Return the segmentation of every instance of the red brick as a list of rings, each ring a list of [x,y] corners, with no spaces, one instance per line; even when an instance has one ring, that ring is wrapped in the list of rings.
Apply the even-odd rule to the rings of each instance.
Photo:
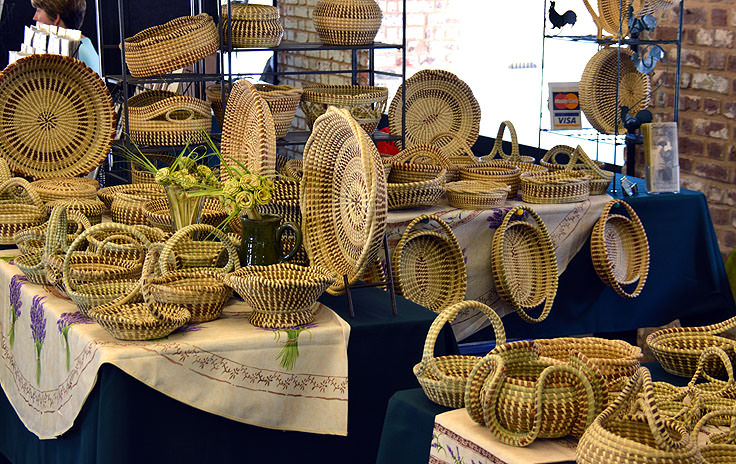
[[[711,26],[727,26],[728,14],[727,10],[720,8],[713,8],[711,11]]]
[[[698,161],[695,166],[694,173],[702,177],[723,182],[728,182],[730,177],[727,168],[720,164],[707,161]]]
[[[695,43],[696,34],[697,34],[695,29],[685,29],[683,35],[683,39],[685,43],[691,45]]]
[[[701,155],[704,151],[704,145],[703,141],[689,137],[678,137],[678,148],[680,153],[684,153],[694,155]]]
[[[680,111],[699,110],[701,98],[699,97],[694,97],[681,94],[680,99]]]
[[[681,62],[683,66],[701,67],[705,59],[705,52],[702,50],[691,49],[682,49]]]
[[[736,248],[736,232],[732,230],[726,230],[721,233],[717,234],[719,238],[719,242],[721,245],[721,249],[731,250]]]
[[[692,119],[681,117],[679,119],[679,131],[680,135],[685,135],[692,134],[693,130],[693,123]]]
[[[726,66],[726,54],[720,51],[716,52],[708,52],[707,68],[713,70],[724,70]]]
[[[709,205],[712,220],[715,225],[728,225],[730,222],[730,218],[731,208],[718,206]]]
[[[732,72],[736,72],[736,55],[731,55],[728,57],[727,64],[727,70]]]
[[[724,156],[724,147],[722,143],[716,142],[709,142],[707,145],[707,153],[708,157],[712,159],[723,160]]]
[[[720,113],[720,108],[721,104],[719,100],[714,99],[710,98],[705,98],[703,102],[703,110],[706,114],[711,115],[715,114]]]
[[[655,30],[655,35],[658,40],[677,40],[677,27],[667,26],[663,26],[659,25]]]
[[[683,156],[680,152],[679,163],[681,171],[686,172],[691,172],[692,170],[693,163],[691,159]]]
[[[700,25],[705,25],[707,16],[706,9],[701,7],[689,8],[686,7],[684,14],[684,24],[691,25],[695,24]]]

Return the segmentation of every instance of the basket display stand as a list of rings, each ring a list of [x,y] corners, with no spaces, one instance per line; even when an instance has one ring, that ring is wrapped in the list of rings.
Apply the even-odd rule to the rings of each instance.
[[[349,280],[347,275],[342,276],[345,288],[345,292],[348,304],[348,308],[351,319],[356,317],[352,297],[351,290],[363,288],[378,287],[385,285],[390,298],[393,317],[398,314],[397,309],[395,287],[393,277],[392,267],[387,235],[384,233],[383,242],[383,246],[386,257],[386,269],[384,270],[386,275],[385,282],[371,283],[349,284]]]

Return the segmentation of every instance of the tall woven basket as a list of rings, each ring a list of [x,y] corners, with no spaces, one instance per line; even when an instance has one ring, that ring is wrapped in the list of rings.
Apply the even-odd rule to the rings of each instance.
[[[318,0],[312,15],[315,27],[323,43],[331,45],[364,45],[373,42],[382,22],[382,11],[375,0]]]
[[[132,97],[128,100],[130,137],[134,143],[147,145],[185,145],[189,143],[203,143],[206,139],[206,133],[211,133],[211,107],[208,102],[192,97],[180,95],[173,92],[162,90],[148,90]]]
[[[288,132],[289,128],[299,106],[303,89],[286,85],[256,84],[256,89],[268,104],[274,119],[275,135],[277,139],[285,136]]]
[[[279,20],[279,11],[277,7],[259,4],[238,3],[234,2],[230,4],[232,19],[232,26],[228,23],[227,5],[221,5],[221,25],[223,33],[223,44],[228,45],[229,31],[232,28],[232,47],[274,47],[278,46],[283,35],[283,27]]]

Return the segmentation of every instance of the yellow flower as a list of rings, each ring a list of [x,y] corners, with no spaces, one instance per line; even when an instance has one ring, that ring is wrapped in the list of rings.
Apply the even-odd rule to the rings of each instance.
[[[271,199],[271,194],[270,190],[263,188],[262,189],[258,189],[255,194],[255,200],[257,204],[261,205],[265,205],[269,203]]]
[[[156,174],[154,179],[155,183],[163,185],[168,185],[172,182],[169,178],[170,172],[169,168],[165,167],[158,170]]]
[[[274,184],[274,183],[271,178],[267,177],[261,177],[260,187],[263,189],[268,190],[269,192],[273,190]]]
[[[256,199],[252,192],[245,190],[247,191],[242,191],[235,196],[235,200],[236,204],[242,208],[240,209],[252,209],[256,203]]]
[[[198,167],[197,165],[197,172],[200,177],[204,179],[207,179],[212,173],[211,169],[207,166],[203,165],[199,165]]]
[[[244,173],[240,179],[240,187],[244,189],[254,189],[259,187],[259,181],[258,176],[248,173]]]

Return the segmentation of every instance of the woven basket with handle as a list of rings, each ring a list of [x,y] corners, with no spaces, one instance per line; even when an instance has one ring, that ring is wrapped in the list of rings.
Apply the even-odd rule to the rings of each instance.
[[[17,233],[29,228],[35,227],[40,225],[46,221],[48,214],[40,198],[25,179],[17,177],[9,180],[0,185],[0,196],[12,191],[15,197],[17,190],[22,190],[23,194],[16,196],[24,203],[6,202],[0,203],[0,245],[10,245],[14,244],[14,237]]]
[[[427,180],[436,178],[443,169],[449,169],[451,165],[450,162],[441,150],[434,146],[429,144],[419,144],[405,149],[388,159],[391,169],[388,178],[389,182],[394,183],[407,183]]]
[[[130,134],[131,139],[135,144],[152,145],[181,145],[202,143],[206,141],[206,134],[211,133],[211,107],[209,102],[192,97],[180,95],[166,90],[147,90],[128,99]]]
[[[446,184],[446,192],[448,200],[451,206],[461,209],[478,210],[494,209],[503,206],[510,190],[508,185],[500,182],[473,180],[463,180]]]
[[[497,157],[503,160],[515,163],[535,163],[535,158],[531,156],[522,156],[520,153],[517,134],[515,128],[511,122],[505,119],[500,125],[491,151],[489,157],[492,159]],[[511,153],[508,154],[503,151],[503,136],[507,127],[511,136]]]
[[[388,96],[388,89],[384,87],[357,85],[342,85],[310,84],[305,86],[300,103],[301,108],[305,115],[307,124],[311,130],[317,118],[326,112],[329,106],[347,109],[353,117],[368,134],[372,134],[375,130],[386,107]]]

